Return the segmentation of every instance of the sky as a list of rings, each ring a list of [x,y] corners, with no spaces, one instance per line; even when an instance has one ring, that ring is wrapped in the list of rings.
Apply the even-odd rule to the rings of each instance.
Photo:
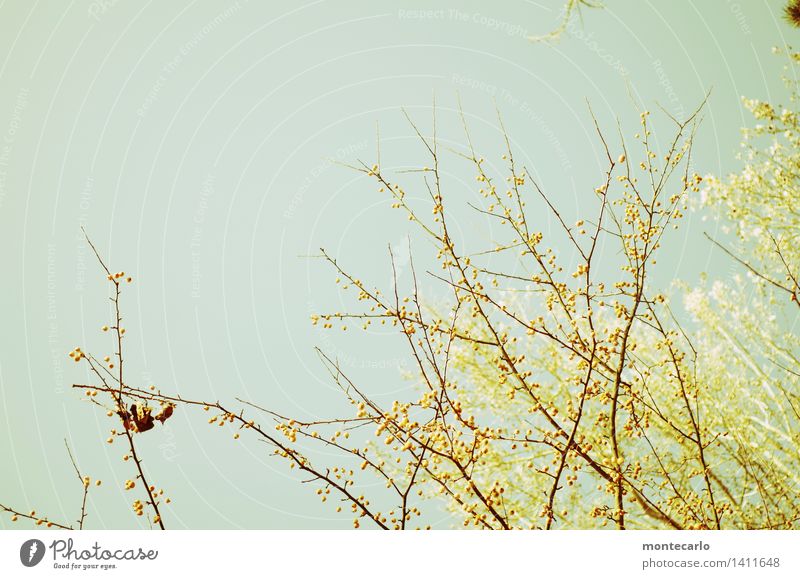
[[[88,528],[147,528],[132,512],[121,481],[133,477],[121,444],[104,444],[114,423],[70,386],[91,378],[66,356],[76,345],[100,355],[110,354],[108,284],[82,234],[83,227],[113,271],[123,270],[135,279],[123,292],[128,380],[196,399],[231,401],[240,398],[292,415],[314,418],[342,412],[342,401],[314,350],[319,347],[337,358],[370,392],[390,398],[409,394],[401,372],[408,356],[388,334],[323,333],[309,324],[311,313],[352,308],[333,283],[335,276],[317,256],[323,247],[361,278],[386,287],[391,280],[388,246],[397,254],[400,280],[408,280],[409,247],[423,262],[432,250],[365,177],[343,165],[377,162],[393,172],[427,164],[425,152],[402,110],[429,135],[435,110],[439,142],[458,151],[466,143],[457,113],[460,102],[477,149],[494,168],[504,150],[498,110],[517,156],[569,218],[582,216],[585,196],[603,179],[603,154],[588,108],[618,151],[620,133],[630,140],[638,125],[637,105],[653,110],[657,129],[670,127],[658,109],[685,118],[709,95],[697,137],[693,164],[698,173],[723,175],[736,169],[740,128],[750,122],[740,97],[782,100],[782,61],[770,48],[793,43],[798,33],[781,20],[782,1],[606,0],[604,9],[583,9],[557,42],[531,42],[559,25],[559,0],[491,2],[464,1],[138,2],[120,0],[53,2],[8,0],[0,4],[0,319],[0,502],[62,520],[75,520],[82,492],[63,446],[67,438],[82,471],[105,482],[90,493]],[[164,427],[140,435],[146,469],[174,500],[163,514],[169,528],[349,528],[351,517],[338,515],[255,439],[237,441],[206,426],[205,416],[180,411]],[[666,242],[657,281],[697,280],[702,271],[726,279],[736,271],[702,236],[717,226],[695,211]],[[494,226],[465,207],[475,191],[474,175],[455,154],[442,161],[459,237],[477,245],[495,240]],[[412,200],[427,196],[412,176],[407,176]],[[544,213],[537,216],[545,233],[554,225]],[[447,525],[445,514],[433,514],[433,521]]]

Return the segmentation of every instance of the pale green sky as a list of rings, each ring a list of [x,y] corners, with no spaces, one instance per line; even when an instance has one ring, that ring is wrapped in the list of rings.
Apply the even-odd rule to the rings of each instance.
[[[0,502],[66,519],[75,518],[80,492],[61,442],[68,437],[84,472],[108,482],[91,494],[89,527],[116,528],[141,525],[128,506],[134,498],[112,482],[133,478],[121,445],[102,444],[113,423],[68,387],[88,376],[65,355],[78,344],[101,355],[112,347],[99,329],[107,320],[106,284],[79,233],[84,225],[113,268],[131,272],[137,279],[125,296],[129,379],[195,398],[231,400],[238,396],[287,413],[308,417],[335,414],[342,405],[313,350],[315,344],[334,354],[370,391],[390,395],[408,388],[396,371],[407,355],[390,336],[322,335],[309,325],[309,313],[341,308],[333,277],[320,261],[303,258],[324,246],[363,278],[385,286],[389,279],[386,245],[402,248],[409,228],[366,179],[329,161],[375,161],[375,125],[380,124],[384,168],[426,164],[422,149],[399,110],[404,106],[427,127],[436,93],[440,138],[455,147],[464,143],[453,111],[459,94],[479,150],[495,163],[503,151],[493,104],[500,108],[518,155],[570,217],[580,214],[580,193],[598,184],[603,161],[585,104],[588,98],[601,124],[613,135],[617,117],[629,137],[639,121],[628,93],[655,110],[657,102],[676,116],[690,112],[713,87],[696,148],[695,167],[703,174],[734,170],[739,128],[747,121],[739,96],[779,98],[782,60],[769,54],[771,46],[794,42],[797,33],[781,21],[781,1],[608,0],[606,10],[587,10],[558,44],[532,44],[525,38],[555,27],[560,0],[492,2],[462,1],[169,2],[8,0],[0,4],[0,275],[0,417]],[[139,437],[151,477],[176,500],[163,516],[171,528],[347,528],[351,518],[337,515],[254,440],[236,442],[205,426],[204,417],[179,412],[167,425]],[[733,268],[703,241],[702,231],[715,226],[692,214],[667,245],[659,280],[694,279],[701,270],[729,277]],[[490,224],[459,208],[475,183],[464,164],[450,157],[445,166],[462,235],[479,243],[493,239]],[[418,239],[414,254],[431,249]]]

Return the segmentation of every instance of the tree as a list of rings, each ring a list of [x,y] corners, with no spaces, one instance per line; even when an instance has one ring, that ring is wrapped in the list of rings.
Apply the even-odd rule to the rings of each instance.
[[[77,348],[70,356],[89,365],[98,383],[75,386],[119,424],[109,440],[123,439],[135,472],[124,487],[142,489],[133,511],[164,528],[158,508],[164,493],[149,483],[135,441],[179,409],[206,411],[210,425],[256,435],[291,466],[304,472],[323,503],[334,497],[353,514],[353,525],[395,529],[425,526],[424,514],[444,504],[465,527],[492,529],[533,528],[589,528],[760,529],[792,528],[800,516],[798,434],[800,430],[800,345],[789,316],[798,308],[798,211],[800,163],[797,112],[747,100],[759,125],[745,132],[745,168],[725,179],[703,178],[692,171],[692,143],[702,106],[685,120],[663,113],[674,130],[663,151],[655,147],[649,111],[640,111],[640,130],[630,139],[608,140],[590,111],[607,164],[593,191],[586,191],[587,216],[570,224],[549,195],[516,160],[507,136],[502,160],[507,173],[497,176],[475,148],[464,121],[464,148],[454,154],[467,162],[476,178],[476,211],[501,225],[508,239],[488,248],[471,247],[451,229],[452,203],[442,179],[442,165],[454,158],[440,147],[435,118],[429,134],[409,118],[426,160],[409,183],[400,183],[377,163],[356,166],[433,247],[437,268],[425,274],[448,291],[446,300],[425,301],[411,251],[411,285],[401,286],[390,247],[393,287],[379,289],[364,281],[323,250],[320,257],[332,267],[342,288],[363,306],[359,310],[314,315],[311,322],[328,331],[338,326],[384,324],[397,330],[414,362],[409,376],[419,387],[411,396],[384,404],[324,351],[318,354],[353,410],[351,415],[318,420],[289,417],[240,400],[230,404],[188,399],[128,383],[122,371],[124,335],[119,301],[125,273],[113,273],[96,254],[111,285],[116,315],[110,326],[117,349],[116,358],[100,360]],[[742,270],[736,288],[718,280],[705,287],[678,286],[690,320],[650,281],[667,232],[678,225],[692,198],[711,209],[736,238],[734,247],[710,238]],[[546,238],[541,217],[531,219],[527,207],[535,202],[545,209],[558,232]],[[410,186],[426,192],[432,211],[410,200]],[[320,458],[306,450],[315,444],[327,452]],[[572,248],[571,256],[556,251],[559,241]]]
[[[313,319],[327,328],[354,320],[367,326],[374,320],[389,321],[405,335],[423,387],[418,399],[395,401],[390,409],[379,406],[330,359],[333,374],[359,412],[356,417],[375,427],[383,448],[361,466],[384,478],[403,500],[414,486],[422,496],[441,494],[466,525],[491,529],[614,526],[667,526],[677,528],[720,526],[705,454],[717,435],[701,421],[696,404],[698,391],[683,355],[675,346],[676,332],[667,326],[664,298],[646,282],[666,229],[680,218],[690,192],[699,190],[700,177],[688,172],[697,111],[684,121],[673,120],[676,132],[662,160],[652,148],[648,110],[643,112],[633,151],[623,140],[613,155],[598,126],[598,135],[607,156],[607,170],[594,192],[595,215],[569,226],[546,193],[515,160],[510,145],[503,156],[508,172],[505,182],[487,173],[485,161],[474,151],[465,122],[466,158],[472,163],[485,205],[475,209],[502,223],[511,239],[496,247],[467,251],[451,236],[440,176],[440,153],[436,136],[428,137],[412,122],[430,162],[421,172],[433,206],[433,218],[426,219],[406,201],[405,188],[385,175],[378,165],[364,169],[436,246],[442,274],[433,274],[453,291],[449,303],[435,307],[421,303],[416,281],[405,293],[395,285],[387,295],[371,288],[324,255],[367,308],[364,312],[330,314]],[[530,193],[542,199],[579,258],[569,271],[524,210]],[[615,242],[621,255],[618,275],[605,280],[597,267],[599,245]],[[507,271],[490,270],[484,261],[499,254],[517,255],[521,266]],[[374,516],[402,528],[407,518],[404,507]],[[292,434],[314,425],[294,424]],[[361,449],[347,450],[362,459]]]

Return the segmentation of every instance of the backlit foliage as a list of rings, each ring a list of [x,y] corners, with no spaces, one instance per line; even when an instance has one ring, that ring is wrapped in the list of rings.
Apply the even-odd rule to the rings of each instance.
[[[742,170],[723,179],[708,178],[701,198],[704,205],[718,217],[722,230],[732,239],[729,243],[713,240],[738,271],[733,280],[708,282],[705,287],[686,290],[685,304],[695,319],[698,378],[715,394],[708,414],[727,435],[723,439],[724,452],[720,455],[719,485],[732,505],[730,525],[740,528],[791,527],[800,515],[800,452],[800,338],[798,334],[800,253],[800,128],[797,79],[785,77],[790,97],[785,106],[749,99],[744,100],[756,123],[744,131]],[[791,64],[800,61],[798,53],[788,54]]]

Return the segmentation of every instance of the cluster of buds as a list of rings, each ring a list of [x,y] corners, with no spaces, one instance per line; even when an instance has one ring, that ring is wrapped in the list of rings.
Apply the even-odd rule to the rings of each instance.
[[[108,275],[108,280],[113,281],[118,284],[118,280],[124,278],[129,283],[133,282],[132,281],[132,277],[128,276],[129,277],[125,277],[125,272],[116,272],[118,273]]]

